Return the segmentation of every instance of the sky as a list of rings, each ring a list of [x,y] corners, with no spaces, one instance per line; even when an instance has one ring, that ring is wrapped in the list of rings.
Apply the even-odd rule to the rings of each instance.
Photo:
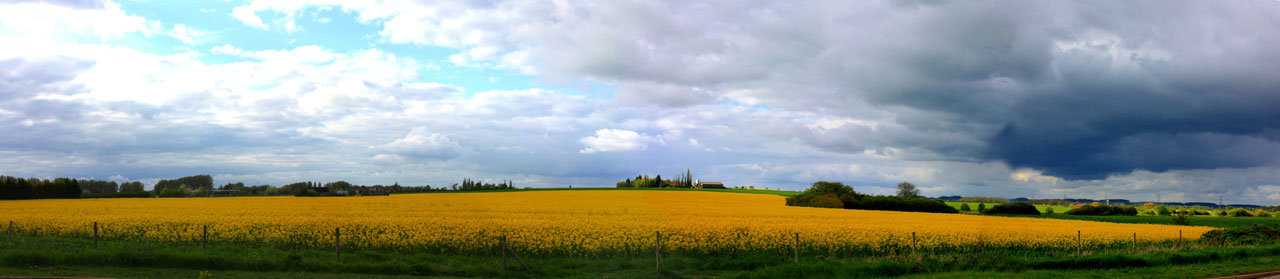
[[[450,185],[465,177],[492,182],[511,180],[519,187],[612,186],[616,181],[642,174],[674,176],[688,170],[699,180],[797,191],[816,181],[841,181],[864,193],[889,194],[898,182],[911,181],[928,197],[941,195],[1152,200],[1280,205],[1280,47],[1280,1],[628,1],[392,1],[275,0],[271,1],[0,0],[0,174],[24,177],[67,177],[146,182],[197,174],[212,174],[216,183],[281,184],[302,181],[346,181],[357,184]]]

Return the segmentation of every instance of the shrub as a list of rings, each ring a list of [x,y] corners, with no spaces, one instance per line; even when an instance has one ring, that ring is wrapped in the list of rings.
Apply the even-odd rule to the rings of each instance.
[[[891,196],[865,196],[852,207],[845,207],[847,208],[873,210],[900,211],[922,212],[943,213],[959,213],[956,209],[939,200],[926,198],[903,197]]]
[[[978,211],[985,211],[986,209],[986,207],[984,203],[979,203],[978,206]]]
[[[1051,215],[1056,213],[1053,207],[1047,207],[1045,213],[1044,211],[1044,215]]]
[[[1187,212],[1179,212],[1178,214],[1174,215],[1173,219],[1175,224],[1181,225],[1185,226],[1190,224]]]
[[[1163,205],[1159,205],[1155,210],[1156,210],[1156,214],[1162,216],[1167,216],[1171,215],[1172,211],[1167,207]]]
[[[1224,244],[1228,243],[1237,244],[1249,244],[1247,245],[1274,243],[1280,240],[1280,224],[1274,224],[1270,225],[1256,225],[1248,227],[1209,231],[1203,234],[1200,240],[1212,243],[1217,243]]]
[[[972,210],[967,203],[963,203],[960,207],[959,210],[963,212],[965,212],[972,211]]]
[[[787,205],[794,206],[816,207],[823,208],[844,208],[844,202],[834,194],[822,194],[820,195],[803,195],[790,198],[787,199]]]
[[[962,202],[979,203],[1003,203],[1007,202],[1007,199],[1000,197],[963,197],[956,201]]]
[[[1252,214],[1257,217],[1270,217],[1273,215],[1268,212],[1262,209],[1256,209]]]
[[[107,193],[96,193],[82,194],[82,198],[143,198],[152,197],[152,192],[145,191],[143,192],[129,192]]]
[[[989,214],[1010,214],[1033,215],[1039,215],[1041,214],[1035,206],[1026,202],[1015,202],[1011,203],[998,204],[983,212]]]
[[[1091,205],[1082,205],[1066,212],[1066,214],[1073,215],[1137,215],[1137,209],[1133,207],[1127,206]]]
[[[1252,214],[1246,210],[1238,208],[1235,209],[1232,209],[1226,212],[1226,215],[1232,217],[1251,217],[1254,215]]]

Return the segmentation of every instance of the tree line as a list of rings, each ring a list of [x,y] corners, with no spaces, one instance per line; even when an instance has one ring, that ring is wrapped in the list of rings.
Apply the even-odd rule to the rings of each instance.
[[[109,194],[139,192],[143,191],[142,183],[137,181],[120,184],[113,181],[105,181],[86,179],[60,178],[53,179],[27,178],[22,178],[10,176],[0,176],[0,199],[7,200],[31,199],[68,198],[80,198],[87,189],[90,194]]]
[[[676,179],[666,180],[662,179],[660,174],[652,178],[648,177],[648,175],[638,175],[634,180],[630,178],[615,183],[617,188],[695,188],[696,186],[690,171],[687,169],[685,174],[678,175]]]

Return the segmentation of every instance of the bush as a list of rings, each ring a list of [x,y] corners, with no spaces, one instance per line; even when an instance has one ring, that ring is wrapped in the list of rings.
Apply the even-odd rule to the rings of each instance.
[[[1270,217],[1273,215],[1268,212],[1262,209],[1258,209],[1254,211],[1253,214],[1256,217]]]
[[[967,203],[965,203],[961,205],[959,209],[960,211],[965,212],[972,211],[972,210]]]
[[[986,209],[986,207],[984,203],[979,203],[977,208],[979,212],[980,211],[985,211]]]
[[[129,192],[107,193],[96,193],[82,194],[82,198],[145,198],[152,197],[152,192],[143,191],[145,192]]]
[[[1235,209],[1232,209],[1226,212],[1226,215],[1232,217],[1251,217],[1254,215],[1252,214],[1246,210],[1238,208]]]
[[[852,187],[847,186],[840,182],[832,182],[820,181],[815,183],[801,195],[786,198],[786,205],[793,206],[878,210],[924,212],[947,213],[959,213],[956,209],[939,200],[926,198],[887,196],[870,196],[853,191]]]
[[[1133,207],[1127,206],[1091,205],[1082,205],[1066,212],[1066,214],[1073,215],[1099,215],[1097,216],[1106,215],[1137,215],[1137,209]]]
[[[856,204],[851,208],[858,209],[896,211],[925,212],[939,213],[959,213],[956,209],[939,200],[926,198],[903,197],[891,196],[865,196]]]
[[[983,212],[989,214],[1009,214],[1032,215],[1039,215],[1041,214],[1035,206],[1026,202],[1015,202],[1011,203],[998,204]]]
[[[1056,213],[1053,207],[1047,207],[1045,213],[1044,211],[1044,215],[1051,215]]]
[[[1190,224],[1187,212],[1179,212],[1178,214],[1174,215],[1173,219],[1175,224],[1181,225],[1185,226]]]
[[[787,199],[787,205],[792,206],[819,207],[820,208],[844,208],[844,202],[834,194],[823,194],[821,195],[803,195],[790,198]]]
[[[1260,225],[1256,225],[1248,227],[1209,231],[1203,234],[1200,240],[1212,243],[1227,244],[1245,244],[1250,245],[1276,243],[1280,238],[1280,224],[1273,224],[1268,226]]]

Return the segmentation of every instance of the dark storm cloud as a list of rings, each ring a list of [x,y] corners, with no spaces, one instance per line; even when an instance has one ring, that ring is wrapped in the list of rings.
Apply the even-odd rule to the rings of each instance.
[[[897,24],[883,25],[888,40],[852,43],[835,48],[857,63],[828,64],[830,77],[844,77],[839,96],[861,95],[877,106],[897,106],[943,113],[937,117],[897,120],[927,137],[972,137],[985,143],[976,150],[958,151],[927,143],[917,146],[943,153],[1002,161],[1016,167],[1043,169],[1046,174],[1072,179],[1095,179],[1139,169],[1156,171],[1248,167],[1274,164],[1278,146],[1273,132],[1280,127],[1280,70],[1279,32],[1269,26],[1280,24],[1280,4],[1268,1],[1220,3],[1188,2],[1078,2],[1049,4],[1025,2],[933,2],[905,7],[885,17]],[[852,31],[847,38],[865,38]],[[899,147],[912,141],[894,140]]]

